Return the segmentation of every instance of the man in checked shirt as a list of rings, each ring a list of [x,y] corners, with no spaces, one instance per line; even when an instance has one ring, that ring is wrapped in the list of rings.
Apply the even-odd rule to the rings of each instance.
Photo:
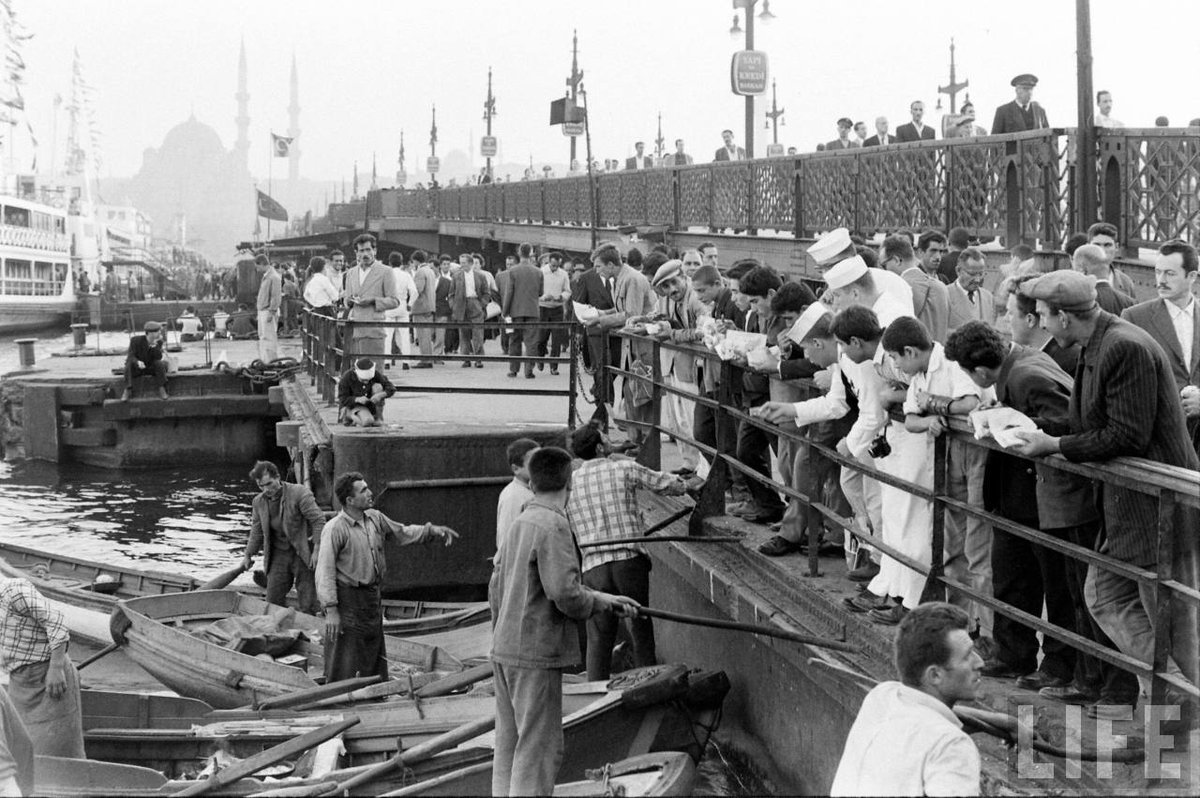
[[[35,754],[76,758],[84,757],[79,679],[75,668],[67,655],[69,635],[61,612],[52,608],[27,579],[0,577],[0,665],[9,676],[8,694],[33,740]]]
[[[566,513],[578,544],[606,539],[640,537],[645,527],[635,493],[639,487],[664,495],[683,495],[688,486],[680,477],[651,470],[629,459],[609,458],[603,435],[596,426],[587,425],[572,432],[569,442],[572,453],[583,461],[573,473]],[[594,547],[583,550],[582,579],[584,585],[595,590],[631,598],[644,606],[649,606],[649,574],[652,565],[644,546],[637,544]],[[587,622],[587,674],[590,681],[604,680],[610,676],[612,651],[620,619],[608,612],[590,616]],[[638,667],[657,664],[651,618],[638,616],[630,618],[635,661]]]

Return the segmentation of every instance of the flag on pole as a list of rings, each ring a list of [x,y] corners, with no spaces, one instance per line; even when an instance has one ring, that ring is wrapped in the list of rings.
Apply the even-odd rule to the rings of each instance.
[[[291,145],[295,137],[286,137],[271,133],[272,139],[272,148],[274,157],[289,157]]]
[[[283,222],[287,222],[289,217],[286,210],[280,203],[261,191],[257,189],[257,214],[268,219]]]

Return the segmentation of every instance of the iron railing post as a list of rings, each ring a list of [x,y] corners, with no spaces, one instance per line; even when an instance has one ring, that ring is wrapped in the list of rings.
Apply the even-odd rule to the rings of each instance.
[[[1167,703],[1166,684],[1160,677],[1168,669],[1168,661],[1171,655],[1172,629],[1172,606],[1173,592],[1166,584],[1172,577],[1175,554],[1175,541],[1174,520],[1176,497],[1171,491],[1163,490],[1159,496],[1156,531],[1157,539],[1157,555],[1154,590],[1156,600],[1152,627],[1154,638],[1152,667],[1154,675],[1152,681],[1150,703],[1152,707],[1162,706]],[[1196,674],[1190,673],[1187,678],[1194,678]]]
[[[946,588],[942,581],[944,574],[945,516],[945,508],[936,500],[946,495],[947,471],[948,459],[947,455],[949,434],[941,434],[934,439],[934,482],[933,491],[935,499],[933,503],[930,572],[921,596],[921,602],[946,600]]]

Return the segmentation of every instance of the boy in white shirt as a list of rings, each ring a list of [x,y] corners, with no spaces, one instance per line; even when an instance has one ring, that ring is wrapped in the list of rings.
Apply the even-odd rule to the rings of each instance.
[[[502,491],[498,499],[496,516],[497,522],[496,542],[498,550],[503,537],[512,523],[521,512],[526,502],[534,496],[529,486],[530,475],[528,469],[529,455],[540,446],[537,442],[528,438],[519,438],[508,445],[506,452],[506,456],[513,474],[513,479]]]

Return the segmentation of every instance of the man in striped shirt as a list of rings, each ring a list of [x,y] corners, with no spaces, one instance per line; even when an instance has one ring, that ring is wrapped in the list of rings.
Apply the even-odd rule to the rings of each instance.
[[[576,429],[570,439],[571,453],[583,460],[572,476],[567,515],[576,541],[581,545],[607,539],[640,537],[645,529],[636,494],[639,487],[663,495],[683,495],[687,485],[680,477],[651,470],[629,459],[609,459],[602,432],[592,424]],[[650,561],[645,548],[637,543],[584,548],[582,567],[584,585],[595,590],[631,598],[643,605],[648,605]],[[587,620],[587,668],[589,681],[607,679],[611,669],[611,654],[617,631],[617,618],[609,614],[598,614]],[[630,619],[636,666],[657,664],[652,624],[649,618],[635,617]]]
[[[49,605],[27,579],[0,577],[0,665],[9,676],[8,693],[34,742],[35,753],[39,755],[84,758],[81,709],[78,674],[67,656],[69,637],[62,613]]]

